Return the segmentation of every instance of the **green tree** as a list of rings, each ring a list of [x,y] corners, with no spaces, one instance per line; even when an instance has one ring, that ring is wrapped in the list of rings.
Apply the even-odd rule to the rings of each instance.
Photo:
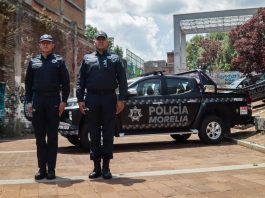
[[[202,49],[199,45],[200,41],[204,39],[204,36],[200,35],[195,35],[187,44],[187,50],[186,48],[187,54],[187,59],[186,57],[187,62],[187,66],[189,70],[196,69],[200,68],[198,66],[199,58],[201,55],[203,50]]]
[[[109,41],[109,45],[108,49],[110,53],[114,53],[118,55],[122,58],[123,56],[123,51],[122,47],[118,46],[119,45],[114,46],[114,37],[109,37],[108,40]],[[98,29],[97,28],[90,25],[86,25],[85,28],[85,35],[89,40],[93,42],[95,39],[96,34],[98,31]]]
[[[113,52],[119,56],[121,58],[123,58],[123,50],[120,46],[116,45],[113,49]]]
[[[89,40],[94,41],[95,40],[95,36],[98,31],[98,29],[97,28],[90,25],[86,25],[85,28],[85,35]]]

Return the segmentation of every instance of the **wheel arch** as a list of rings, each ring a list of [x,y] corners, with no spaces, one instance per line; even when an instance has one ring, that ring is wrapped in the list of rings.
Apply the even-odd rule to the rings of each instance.
[[[224,105],[220,106],[210,106],[206,107],[199,111],[195,122],[193,125],[193,128],[195,128],[199,129],[201,126],[202,122],[206,117],[211,116],[216,116],[220,118],[224,123],[226,127],[226,129],[225,133],[230,133],[230,129],[231,125],[230,116],[228,108]]]

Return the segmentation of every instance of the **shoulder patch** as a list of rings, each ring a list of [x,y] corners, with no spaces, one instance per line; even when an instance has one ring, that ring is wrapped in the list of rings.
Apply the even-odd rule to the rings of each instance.
[[[41,55],[39,54],[31,58],[31,61],[34,62],[41,62]]]
[[[63,57],[59,55],[55,54],[54,55],[57,61],[63,60]]]
[[[119,56],[115,54],[111,54],[110,57],[113,62],[119,61],[120,60]]]
[[[92,54],[85,54],[83,60],[84,60],[86,64],[94,63],[97,62],[98,59],[97,58],[95,55],[95,53],[90,53]]]

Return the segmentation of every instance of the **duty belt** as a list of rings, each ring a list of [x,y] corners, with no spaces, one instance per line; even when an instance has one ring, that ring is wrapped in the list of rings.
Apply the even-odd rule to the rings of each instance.
[[[58,96],[59,94],[59,92],[57,91],[38,91],[33,93],[37,94],[35,95],[42,96]]]
[[[115,92],[115,90],[87,90],[87,93],[89,93],[97,95],[108,95],[116,93]]]

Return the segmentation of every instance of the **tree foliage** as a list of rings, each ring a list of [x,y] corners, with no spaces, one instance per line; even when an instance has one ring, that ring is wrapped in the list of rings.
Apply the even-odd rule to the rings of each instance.
[[[237,53],[235,58],[233,58],[232,63],[233,68],[238,70],[246,74],[253,72],[251,71],[261,72],[265,72],[265,13],[265,8],[260,8],[254,16],[248,21],[244,24],[232,30],[229,35],[232,43]]]
[[[235,55],[234,49],[230,41],[228,33],[224,32],[217,32],[215,33],[211,33],[204,35],[195,35],[187,44],[187,67],[190,69],[194,69],[198,68],[207,69],[213,68],[219,70],[226,71],[230,70],[230,63],[232,59]],[[212,50],[213,47],[213,52]]]
[[[98,29],[97,28],[90,25],[86,25],[85,28],[85,35],[90,41],[94,41],[95,40],[95,36],[98,31]]]
[[[200,35],[195,35],[195,36],[191,38],[191,39],[187,44],[187,49],[186,47],[187,55],[187,59],[186,57],[187,62],[187,66],[189,69],[190,70],[194,69],[198,69],[198,66],[199,58],[201,55],[203,50],[199,45],[199,44],[204,38],[204,36]]]
[[[220,52],[221,48],[221,42],[216,40],[205,38],[207,39],[202,40],[199,44],[202,49],[203,47],[203,51],[199,60],[199,64],[205,68],[205,67],[211,69],[212,69],[213,65],[215,62]]]
[[[109,44],[109,51],[110,53],[114,53],[118,55],[122,58],[123,56],[123,52],[122,47],[118,46],[119,45],[114,46],[114,37],[110,37],[108,38]],[[85,35],[90,41],[94,42],[96,34],[98,31],[98,29],[97,28],[90,25],[86,25],[85,30]]]

